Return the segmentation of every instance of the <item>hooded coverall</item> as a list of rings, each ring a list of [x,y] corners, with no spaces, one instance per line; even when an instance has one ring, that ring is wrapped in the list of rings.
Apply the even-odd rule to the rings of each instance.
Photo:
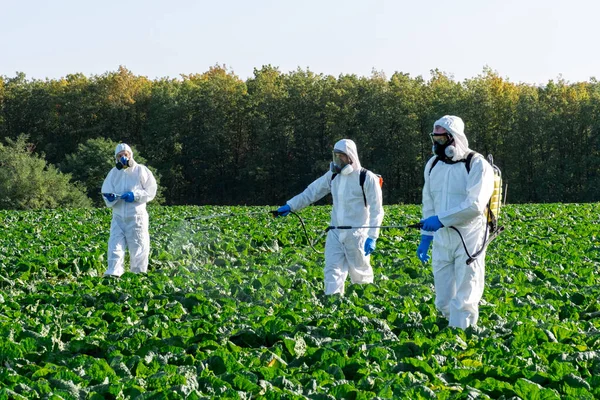
[[[294,197],[287,202],[292,211],[298,211],[327,195],[331,192],[333,200],[333,205],[331,213],[331,225],[336,226],[380,226],[384,215],[382,204],[382,194],[378,177],[370,171],[365,175],[364,190],[367,206],[365,204],[359,178],[361,167],[355,143],[348,139],[342,139],[335,144],[334,149],[348,155],[352,161],[351,168],[345,168],[333,178],[333,173],[329,171],[309,185],[302,193]],[[367,237],[377,240],[379,233],[379,227],[366,229],[330,230],[327,234],[325,250],[324,286],[326,295],[339,294],[343,295],[345,281],[349,273],[352,282],[357,284],[372,283],[374,276],[373,270],[370,264],[370,256],[365,256],[363,249]]]
[[[108,247],[108,268],[104,275],[121,276],[124,272],[125,249],[128,248],[130,253],[131,272],[138,273],[143,273],[147,272],[150,243],[148,228],[149,224],[146,203],[154,199],[157,191],[156,181],[151,171],[143,165],[136,163],[133,159],[133,154],[129,146],[120,144],[117,148],[127,149],[131,154],[130,167],[122,169],[112,168],[105,179],[102,186],[102,193],[114,193],[120,195],[127,192],[133,192],[135,201],[128,203],[121,199],[110,202],[104,197],[105,204],[112,209],[112,217]]]
[[[477,323],[479,312],[478,306],[484,292],[485,258],[485,250],[470,265],[466,264],[468,257],[457,232],[448,227],[453,226],[461,232],[468,250],[472,254],[481,248],[486,230],[487,218],[484,211],[493,192],[494,174],[491,165],[480,155],[474,156],[471,160],[470,172],[467,172],[464,161],[470,151],[464,130],[464,124],[460,118],[452,116],[445,116],[433,124],[445,128],[454,138],[454,155],[449,163],[440,161],[431,169],[433,163],[436,157],[432,157],[425,166],[422,209],[423,219],[436,215],[444,226],[434,233],[432,255],[432,263],[436,298],[435,303],[436,307],[449,321],[450,326],[464,329]],[[432,232],[422,231],[422,234],[431,236]]]

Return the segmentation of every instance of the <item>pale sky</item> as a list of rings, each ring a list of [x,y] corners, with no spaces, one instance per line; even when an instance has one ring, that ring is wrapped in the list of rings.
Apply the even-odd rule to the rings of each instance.
[[[480,75],[485,65],[512,82],[542,84],[561,77],[570,82],[589,81],[591,77],[600,77],[600,36],[597,25],[600,14],[600,0],[413,0],[409,1],[375,0],[247,0],[166,0],[0,0],[0,75],[13,77],[17,71],[25,73],[28,78],[56,79],[76,72],[89,76],[117,70],[121,64],[134,73],[152,79],[204,72],[216,64],[224,65],[244,80],[253,76],[253,69],[269,64],[286,73],[301,68],[328,75],[353,74],[369,77],[374,69],[389,77],[396,71],[429,79],[431,70],[437,68],[460,81]]]

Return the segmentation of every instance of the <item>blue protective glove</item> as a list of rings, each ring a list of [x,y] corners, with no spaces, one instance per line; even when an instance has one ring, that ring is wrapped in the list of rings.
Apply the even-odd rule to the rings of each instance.
[[[103,195],[106,199],[107,201],[112,202],[116,200],[116,196],[112,193],[103,193]]]
[[[369,237],[369,238],[366,239],[364,247],[365,255],[366,256],[370,255],[375,249],[376,247],[376,239],[373,239]]]
[[[121,195],[121,199],[125,201],[126,202],[130,202],[128,203],[135,201],[133,192],[127,192]]]
[[[278,215],[276,216],[287,216],[291,211],[290,205],[286,204],[283,206],[282,206],[277,209]]]
[[[421,235],[421,241],[417,249],[417,255],[421,262],[426,263],[428,262],[430,257],[429,258],[428,252],[432,242],[433,238],[433,236],[427,235]]]
[[[429,231],[434,232],[443,227],[444,226],[440,221],[438,217],[439,216],[432,216],[430,217],[420,221],[423,225],[422,229],[426,231]]]

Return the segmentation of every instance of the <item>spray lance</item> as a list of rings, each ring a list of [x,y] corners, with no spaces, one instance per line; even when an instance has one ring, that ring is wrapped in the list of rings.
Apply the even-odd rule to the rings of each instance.
[[[300,215],[290,210],[289,213],[297,217],[302,227],[305,236],[310,247],[317,253],[322,254],[323,252],[316,249],[314,246],[321,238],[323,236],[331,230],[337,229],[341,230],[352,229],[367,229],[371,228],[388,229],[422,229],[422,222],[412,224],[400,225],[370,226],[367,225],[363,226],[348,226],[344,225],[338,226],[328,226],[315,241],[311,241],[304,221]],[[269,214],[274,218],[284,215],[277,210],[270,210],[268,211],[262,211],[243,213],[242,214],[236,213],[225,213],[200,216],[186,217],[185,221],[204,220],[218,218],[224,218],[240,216],[251,216]]]
[[[399,225],[377,226],[330,226],[326,228],[325,232],[335,229],[357,229],[368,228],[391,229],[408,229],[412,228],[417,229],[421,229],[423,225],[421,222],[417,223],[404,225]]]
[[[411,229],[409,228],[419,229],[423,226],[421,222],[412,224],[402,225],[374,226],[349,226],[345,225],[339,226],[328,226],[314,242],[311,242],[304,223],[303,219],[296,213],[292,211],[288,213],[295,215],[299,220],[304,231],[307,240],[311,248],[316,252],[320,254],[324,253],[315,248],[314,245],[321,237],[331,230],[338,229],[342,230],[349,229],[367,229],[371,228],[388,229]],[[277,211],[278,210],[269,211],[273,217],[277,217],[283,214]]]

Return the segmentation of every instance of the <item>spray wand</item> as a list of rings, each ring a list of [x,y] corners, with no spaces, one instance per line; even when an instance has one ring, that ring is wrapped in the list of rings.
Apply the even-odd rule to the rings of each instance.
[[[313,242],[311,242],[304,223],[303,219],[296,212],[291,211],[288,213],[295,215],[299,220],[304,231],[307,240],[311,248],[316,252],[320,254],[324,253],[315,248],[314,245],[322,236],[331,230],[338,229],[342,230],[347,229],[367,229],[371,228],[388,229],[408,229],[410,228],[419,229],[423,226],[421,222],[413,224],[401,225],[377,226],[345,226],[347,225],[339,226],[328,226],[318,238]],[[273,217],[277,217],[283,214],[278,211],[273,209],[273,211],[269,211]]]

